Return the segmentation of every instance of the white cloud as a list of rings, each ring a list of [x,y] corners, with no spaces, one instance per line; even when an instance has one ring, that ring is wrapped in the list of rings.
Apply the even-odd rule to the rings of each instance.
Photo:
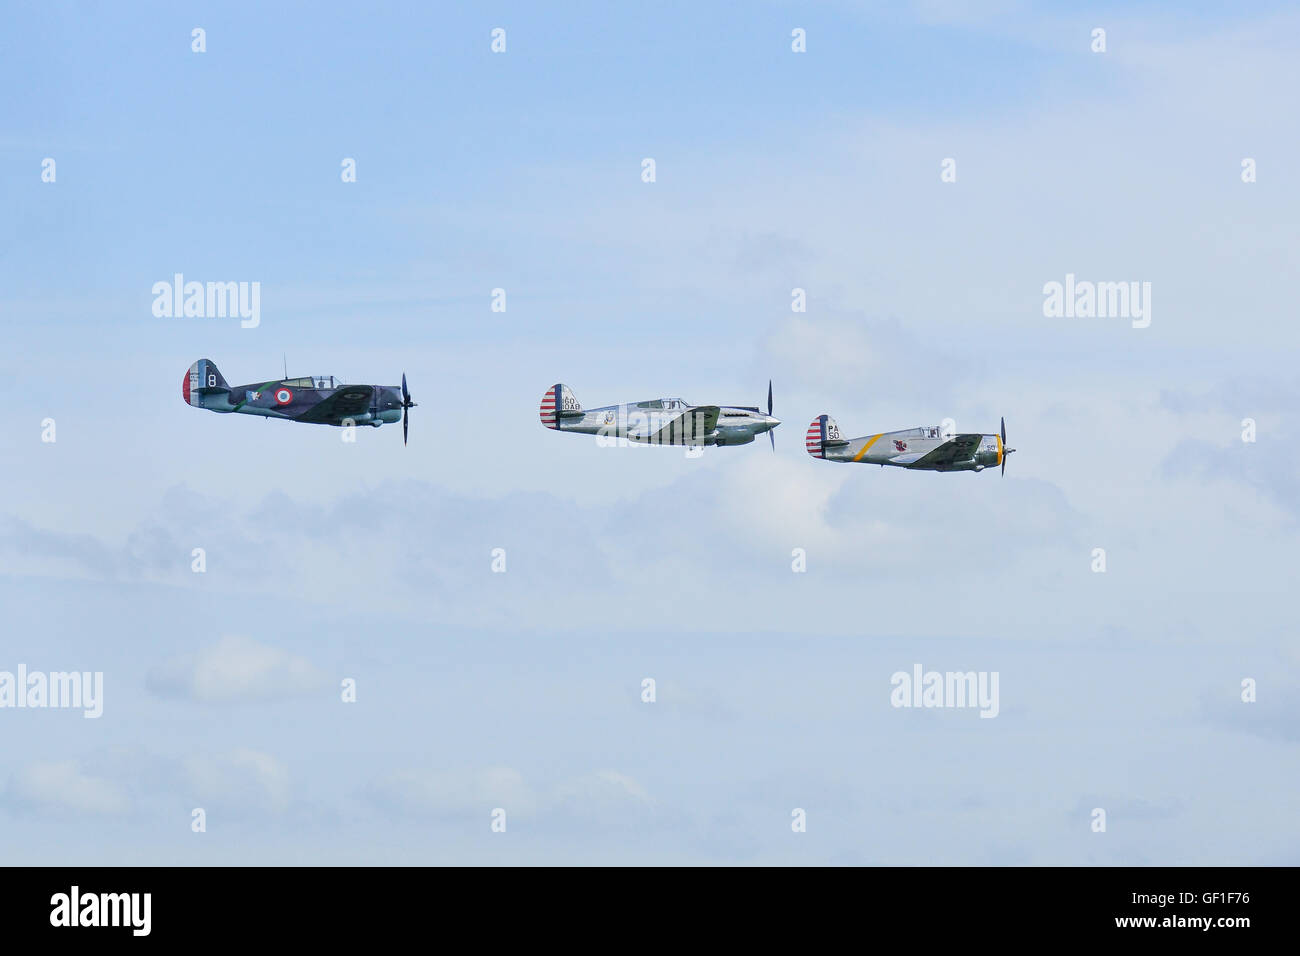
[[[418,768],[402,769],[376,780],[367,790],[372,800],[383,807],[408,813],[473,820],[481,817],[485,825],[493,808],[504,808],[509,817],[523,817],[535,821],[532,826],[555,825],[568,827],[576,823],[599,826],[618,826],[653,815],[658,804],[639,781],[620,771],[605,768],[549,786],[531,785],[518,770],[503,767],[450,770]]]
[[[151,671],[147,679],[149,688],[161,696],[180,697],[208,703],[242,700],[266,700],[306,694],[321,688],[325,682],[324,675],[305,659],[242,636],[225,636],[214,644],[195,653],[178,658]]]
[[[406,769],[397,771],[373,783],[368,792],[379,803],[408,813],[444,816],[467,816],[482,815],[485,822],[494,808],[503,807],[509,816],[530,814],[536,807],[539,799],[517,770],[504,767],[483,769],[442,770],[438,769]]]
[[[281,813],[289,807],[291,795],[288,769],[277,759],[268,753],[246,748],[237,748],[229,752],[212,755],[197,755],[184,758],[182,763],[186,784],[195,805],[208,809]]]
[[[604,769],[563,783],[556,788],[555,799],[575,810],[582,811],[598,808],[619,810],[630,806],[651,807],[655,801],[639,782],[627,775],[614,770]]]
[[[97,815],[116,815],[124,813],[129,809],[129,801],[124,791],[112,781],[85,773],[74,760],[33,764],[17,772],[10,780],[6,800],[15,807],[49,811]]]

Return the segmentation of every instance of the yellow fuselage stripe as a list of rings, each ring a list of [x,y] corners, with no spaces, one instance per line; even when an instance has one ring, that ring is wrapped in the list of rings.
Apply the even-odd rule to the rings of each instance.
[[[1003,447],[1000,435],[994,435],[997,441],[998,457],[997,464],[1000,465],[1003,457]]]
[[[866,442],[861,450],[854,456],[853,461],[857,462],[861,460],[876,441],[882,437],[883,432],[872,437]]]

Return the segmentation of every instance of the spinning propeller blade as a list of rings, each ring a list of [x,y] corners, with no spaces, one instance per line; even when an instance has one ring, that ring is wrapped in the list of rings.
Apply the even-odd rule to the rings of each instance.
[[[768,417],[772,417],[773,409],[773,400],[772,381],[769,379],[769,388],[767,408]],[[769,428],[768,432],[772,450],[775,452],[775,448],[774,431]]]
[[[1007,457],[1017,449],[1007,447],[1006,442],[1006,437],[1005,418],[1003,417],[1000,424],[1000,434],[1002,449],[1001,474],[1005,477],[1006,463]]]
[[[407,385],[407,381],[405,373],[403,373],[401,389],[402,393],[403,421],[403,435],[404,447],[407,443],[409,427],[409,409],[417,405],[411,401],[410,394]]]

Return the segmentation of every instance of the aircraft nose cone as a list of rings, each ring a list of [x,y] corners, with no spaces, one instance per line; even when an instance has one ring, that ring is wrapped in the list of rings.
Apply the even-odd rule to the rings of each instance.
[[[781,420],[778,419],[771,416],[765,416],[765,422],[769,431],[781,424]]]

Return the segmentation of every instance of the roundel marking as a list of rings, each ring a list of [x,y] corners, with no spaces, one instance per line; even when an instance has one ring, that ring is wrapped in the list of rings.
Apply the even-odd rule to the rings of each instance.
[[[288,388],[282,387],[276,390],[274,397],[277,405],[286,405],[292,403],[293,399],[293,392]]]

